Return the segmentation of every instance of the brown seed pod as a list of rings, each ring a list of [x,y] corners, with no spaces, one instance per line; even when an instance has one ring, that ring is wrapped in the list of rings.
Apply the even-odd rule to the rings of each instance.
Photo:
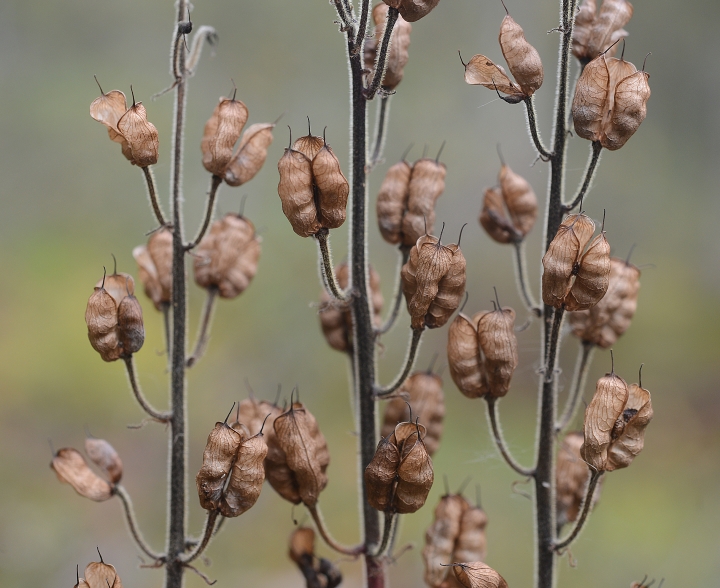
[[[432,232],[435,218],[435,205],[437,200],[442,194],[445,188],[446,166],[435,159],[423,158],[414,163],[408,187],[407,208],[402,221],[402,243],[407,246],[413,246],[421,236]]]
[[[440,588],[447,577],[448,569],[441,565],[453,560],[453,555],[456,541],[460,533],[461,520],[463,513],[471,507],[461,494],[447,494],[441,498],[435,509],[433,522],[425,534],[425,545],[422,552],[425,570],[424,579],[427,585],[433,588]]]
[[[364,476],[367,492],[368,503],[374,508],[382,512],[391,512],[396,475],[400,460],[400,453],[391,433],[390,437],[382,438],[379,442],[372,460],[365,469]]]
[[[325,139],[319,136],[313,136],[309,131],[308,135],[300,137],[292,144],[292,149],[303,153],[311,162],[325,145]]]
[[[276,491],[286,499],[296,504],[302,502],[310,508],[316,504],[320,493],[326,486],[328,481],[326,471],[329,461],[329,455],[326,442],[313,415],[299,402],[295,402],[288,411],[278,416],[273,425],[275,435],[268,437],[269,452],[266,463],[268,480]]]
[[[394,90],[400,83],[404,74],[403,70],[408,60],[408,50],[412,25],[399,15],[393,28],[390,47],[386,59],[386,70],[381,85],[388,90]],[[381,43],[384,33],[389,8],[387,4],[381,2],[373,7],[372,13],[375,29],[372,46],[367,48],[368,43],[366,41],[365,58],[365,67],[371,71],[374,70],[376,54],[376,49]]]
[[[610,257],[610,267],[609,286],[606,294],[596,305],[588,310],[570,313],[570,324],[574,333],[577,337],[606,349],[612,347],[620,336],[628,329],[637,307],[637,299],[639,287],[640,270],[625,260]]]
[[[123,298],[118,306],[117,314],[118,320],[117,328],[119,344],[122,349],[122,356],[128,356],[140,350],[144,342],[145,335],[142,311],[139,302],[135,296],[128,295]]]
[[[453,570],[457,579],[464,588],[508,588],[507,582],[494,570],[482,562],[473,562],[469,563],[456,563],[452,564]]]
[[[338,228],[345,222],[347,204],[349,193],[349,184],[341,170],[339,161],[328,144],[323,142],[323,145],[312,160],[312,173],[317,195],[318,218],[323,227],[330,229]]]
[[[486,558],[487,552],[487,541],[485,531],[488,520],[486,513],[480,506],[469,506],[463,513],[460,522],[459,533],[457,537],[451,561],[482,561]]]
[[[628,398],[621,416],[618,420],[613,430],[613,439],[608,450],[608,460],[606,470],[611,471],[629,466],[632,461],[640,452],[644,445],[644,433],[646,428],[653,416],[650,392],[637,384],[630,384],[628,392]]]
[[[504,69],[482,54],[477,54],[470,59],[468,63],[463,63],[465,70],[465,83],[472,85],[481,85],[508,95],[503,98],[506,102],[515,103],[522,101],[526,97],[521,88],[507,77]]]
[[[585,496],[591,472],[581,455],[580,450],[584,440],[583,432],[570,432],[564,439],[557,454],[556,477],[556,502],[557,524],[559,528],[568,523],[576,521]],[[601,478],[593,495],[592,508],[600,498],[600,491]]]
[[[195,253],[194,262],[195,281],[201,288],[216,288],[221,297],[229,299],[236,297],[248,287],[257,270],[257,265],[260,253],[260,240],[256,235],[253,223],[243,216],[229,213],[212,224],[209,232],[200,243]]]
[[[444,395],[442,387],[442,380],[439,376],[428,371],[419,371],[411,375],[402,385],[394,397],[389,400],[385,407],[381,432],[382,437],[388,437],[394,430],[398,423],[408,421],[411,417],[408,403],[412,408],[413,413],[421,422],[425,423],[427,433],[424,442],[428,453],[431,457],[438,449],[443,429],[443,421],[445,413]]]
[[[100,502],[110,499],[113,495],[113,486],[92,471],[82,455],[76,450],[72,448],[62,448],[55,453],[50,466],[55,472],[60,482],[70,484],[77,493],[94,501]]]
[[[196,477],[196,481],[201,507],[207,510],[219,510],[223,501],[224,489],[240,447],[245,438],[244,434],[233,429],[223,422],[217,422],[213,430],[208,437],[203,456],[203,464]]]
[[[573,30],[572,51],[575,56],[584,65],[606,50],[610,58],[617,50],[616,42],[629,34],[623,28],[629,21],[633,13],[633,6],[626,0],[604,0],[598,15],[595,0],[583,0],[575,19],[575,25]]]
[[[485,373],[488,385],[488,394],[495,398],[505,396],[509,390],[511,378],[519,362],[518,357],[517,340],[514,330],[515,313],[513,309],[508,307],[498,309],[484,313],[478,320],[477,329],[479,345],[484,357]]]
[[[287,148],[278,165],[280,180],[278,186],[278,193],[281,200],[283,212],[290,222],[295,232],[302,237],[307,237],[316,233],[321,227],[317,217],[317,212],[315,208],[311,161],[303,153],[292,148]]]
[[[268,448],[261,433],[243,441],[239,447],[236,458],[233,464],[228,483],[223,492],[223,499],[220,505],[220,513],[226,517],[236,517],[243,513],[253,506],[259,497],[265,477],[264,460],[268,452]]]
[[[499,36],[499,42],[505,59],[512,74],[525,96],[530,96],[541,87],[543,80],[543,69],[540,57],[536,49],[527,42],[522,28],[507,14],[502,21]]]
[[[241,137],[237,152],[233,156],[224,171],[223,178],[228,185],[235,187],[242,185],[250,180],[257,174],[264,164],[267,157],[267,150],[273,140],[273,130],[276,123],[255,123],[246,129]]]
[[[425,323],[428,328],[435,328],[443,326],[457,309],[465,293],[466,275],[466,261],[458,245],[452,244],[446,247],[452,251],[452,257],[448,271],[440,280],[437,292],[427,311]]]
[[[315,533],[313,529],[308,527],[298,527],[290,534],[289,549],[289,558],[296,563],[300,563],[305,558],[314,557]]]
[[[503,164],[499,173],[498,178],[503,199],[508,211],[513,227],[523,237],[531,231],[537,218],[538,210],[537,198],[530,184],[521,176],[512,171],[510,167]]]
[[[122,583],[118,574],[114,566],[101,562],[92,562],[85,568],[84,575],[84,581],[89,588],[122,588]]]
[[[594,222],[583,213],[567,216],[561,224],[542,260],[544,270],[542,278],[542,295],[544,303],[559,308],[565,304],[565,300],[573,284],[573,280],[580,257],[594,231]]]
[[[509,244],[520,238],[520,236],[506,214],[503,202],[503,197],[501,191],[496,188],[489,188],[484,191],[483,205],[479,219],[481,225],[492,239],[501,244]]]
[[[613,439],[617,437],[616,426],[618,420],[623,424],[623,412],[628,401],[629,392],[626,382],[612,371],[598,380],[595,393],[585,412],[584,431],[584,443],[580,450],[581,456],[593,469],[599,472],[608,470],[608,449]]]
[[[448,332],[448,344],[447,349],[448,361],[451,377],[460,391],[469,398],[479,398],[488,392],[488,385],[484,362],[481,355],[477,327],[479,321],[486,312],[481,312],[470,318],[460,312],[451,325]]]
[[[170,303],[172,287],[172,232],[166,228],[162,228],[152,233],[148,240],[147,246],[141,245],[135,248],[132,253],[138,265],[139,271],[139,278],[143,285],[145,293],[152,301],[157,310],[162,310],[163,305]]]
[[[204,168],[214,175],[222,177],[233,155],[233,148],[240,136],[249,114],[246,105],[239,100],[221,98],[212,115],[205,125],[203,137],[201,142],[202,160]]]
[[[120,482],[123,472],[123,464],[117,452],[110,443],[105,440],[92,437],[87,437],[85,441],[85,451],[90,459],[103,473],[112,484],[116,484]]]
[[[408,189],[412,171],[412,167],[407,162],[403,160],[390,167],[381,185],[376,205],[379,229],[383,237],[388,243],[397,244],[403,239],[402,228],[403,215],[407,207],[408,197]]]
[[[397,9],[404,20],[408,22],[415,22],[425,16],[435,8],[440,0],[383,0],[388,6]]]
[[[266,442],[270,435],[274,434],[272,427],[275,418],[283,412],[281,408],[276,405],[264,400],[259,401],[252,396],[241,401],[238,405],[236,416],[236,422],[230,426],[237,430],[240,424],[246,427],[250,435],[257,435],[262,429]]]
[[[575,280],[564,302],[566,309],[570,311],[585,310],[591,308],[604,297],[609,287],[610,265],[610,247],[603,233],[600,233],[591,243],[586,251],[579,260]]]

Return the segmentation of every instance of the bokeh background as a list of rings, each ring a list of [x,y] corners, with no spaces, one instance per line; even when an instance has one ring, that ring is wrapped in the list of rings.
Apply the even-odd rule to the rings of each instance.
[[[117,566],[126,586],[160,586],[162,571],[141,569],[116,500],[95,505],[58,483],[48,465],[53,447],[81,446],[87,430],[112,442],[125,461],[125,481],[148,539],[160,550],[165,527],[166,433],[159,424],[131,430],[144,416],[129,395],[121,363],[104,364],[88,344],[83,316],[87,299],[114,252],[120,270],[137,272],[130,252],[154,226],[141,177],[87,112],[98,92],[92,74],[108,89],[135,90],[161,134],[161,158],[155,170],[164,199],[167,195],[172,97],[149,98],[170,84],[168,57],[174,14],[171,1],[4,0],[0,8],[0,250],[0,583],[5,586],[72,586],[76,568],[94,559],[96,545]],[[624,587],[646,575],[665,580],[665,588],[717,586],[720,575],[720,435],[719,222],[720,50],[720,4],[714,1],[636,0],[625,56],[639,66],[647,52],[652,92],[646,121],[621,152],[605,153],[585,210],[597,220],[607,210],[606,233],[616,255],[625,256],[634,243],[633,261],[643,268],[639,308],[631,329],[615,346],[616,371],[632,382],[644,361],[643,382],[652,391],[656,417],[647,431],[645,450],[630,468],[607,476],[600,502],[584,534],[560,565],[559,587]],[[355,446],[345,358],[325,345],[316,317],[319,292],[314,243],[296,236],[279,210],[276,164],[287,141],[286,123],[299,135],[310,116],[315,133],[327,125],[327,138],[343,163],[348,160],[348,82],[344,44],[328,2],[197,0],[192,20],[217,27],[221,42],[215,51],[206,50],[190,88],[186,137],[185,207],[187,232],[195,232],[210,177],[200,165],[199,144],[203,125],[220,95],[231,93],[233,78],[254,122],[272,121],[285,112],[264,170],[246,187],[221,189],[218,212],[237,211],[241,196],[248,195],[245,211],[263,234],[263,251],[256,279],[238,301],[220,303],[207,356],[189,373],[190,529],[199,531],[203,517],[192,488],[207,434],[234,401],[246,396],[246,378],[260,397],[272,398],[279,383],[287,393],[295,384],[321,424],[331,449],[330,484],[320,500],[329,526],[339,541],[357,541]],[[476,223],[483,187],[493,184],[499,167],[495,144],[501,143],[508,163],[531,181],[542,200],[547,182],[546,165],[534,161],[522,107],[507,105],[483,88],[465,86],[457,51],[466,59],[479,51],[502,62],[496,34],[504,12],[498,1],[442,2],[429,17],[414,25],[406,76],[393,100],[385,160],[370,179],[373,197],[386,170],[412,142],[411,160],[447,141],[442,157],[448,168],[447,187],[437,211],[451,239],[468,222],[463,238],[472,311],[488,306],[495,285],[504,304],[521,307],[514,283],[510,249],[489,241]],[[426,508],[404,519],[398,545],[414,544],[391,569],[393,587],[422,586],[421,546],[446,475],[451,490],[470,477],[469,496],[479,484],[488,516],[489,562],[514,586],[530,586],[532,575],[532,508],[490,442],[483,403],[462,398],[446,374],[447,431],[435,461],[436,482]],[[301,586],[303,581],[286,556],[287,535],[305,513],[284,503],[267,485],[256,507],[227,526],[207,552],[213,566],[201,568],[222,586]],[[537,324],[520,334],[521,364],[501,411],[507,437],[519,460],[530,464],[535,425],[539,335]],[[545,62],[546,84],[537,94],[540,128],[548,142],[557,46],[557,2],[509,2],[508,6]],[[166,404],[167,384],[160,317],[142,295],[148,340],[136,359],[147,396],[159,407]],[[382,382],[391,380],[405,355],[407,316],[383,342],[379,371]],[[387,300],[395,280],[396,254],[370,222],[370,256],[381,275]],[[588,155],[588,142],[572,137],[567,189],[573,191]],[[443,363],[446,328],[426,335],[418,365],[425,368],[436,352]],[[527,242],[533,286],[538,293],[540,226]],[[578,343],[568,335],[562,354],[562,386],[568,385]],[[594,380],[610,368],[609,353],[597,353],[584,399],[590,400]],[[190,334],[194,335],[204,294],[192,285]],[[341,560],[347,587],[359,586],[359,565]],[[345,227],[332,234],[336,259],[347,253]],[[203,587],[201,578],[188,574],[187,587]]]

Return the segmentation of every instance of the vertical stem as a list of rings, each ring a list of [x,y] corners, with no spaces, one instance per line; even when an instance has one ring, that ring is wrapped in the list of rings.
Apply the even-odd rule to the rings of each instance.
[[[176,86],[175,118],[173,126],[173,158],[171,172],[171,192],[173,235],[172,343],[171,356],[171,407],[169,496],[166,578],[165,588],[182,588],[184,567],[180,557],[185,550],[186,502],[186,460],[185,441],[187,433],[185,410],[186,294],[185,253],[182,230],[182,189],[183,139],[186,99],[185,53],[183,48],[178,52],[176,64],[180,74]],[[178,0],[176,4],[177,12],[176,23],[184,22],[188,12],[188,0]]]

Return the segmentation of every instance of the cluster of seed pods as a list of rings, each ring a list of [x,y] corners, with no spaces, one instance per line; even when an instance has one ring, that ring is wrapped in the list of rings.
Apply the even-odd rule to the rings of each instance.
[[[386,58],[386,69],[381,84],[386,91],[393,91],[403,79],[405,66],[409,60],[408,50],[412,25],[399,15],[393,27],[390,46]],[[375,26],[374,36],[366,40],[364,47],[364,64],[369,76],[373,76],[376,65],[377,52],[383,38],[389,9],[388,4],[380,3],[373,7],[372,16]]]
[[[400,244],[405,247],[410,247],[416,244],[419,238],[426,234],[432,233],[435,220],[435,203],[445,189],[446,166],[436,159],[422,158],[411,165],[404,159],[390,167],[381,185],[376,205],[379,229],[384,239],[391,244]]]
[[[85,450],[92,463],[103,473],[102,477],[93,471],[81,453],[73,448],[62,448],[55,453],[50,465],[60,481],[71,485],[77,493],[86,498],[99,502],[107,500],[114,495],[115,487],[121,480],[123,472],[122,462],[116,450],[106,440],[91,437],[85,439]]]
[[[453,588],[460,585],[454,575],[449,575],[447,564],[453,562],[481,562],[486,558],[487,544],[485,530],[488,520],[484,511],[478,506],[473,506],[460,494],[447,494],[442,497],[434,512],[434,521],[425,533],[425,544],[422,553],[425,568],[424,579],[426,584],[432,588]]]
[[[291,533],[289,544],[289,558],[296,563],[304,577],[308,588],[334,588],[340,585],[342,581],[342,575],[337,566],[327,559],[315,556],[315,532],[309,527],[299,527]]]
[[[586,489],[590,480],[591,472],[581,455],[580,450],[584,441],[583,432],[570,432],[564,438],[557,453],[556,466],[556,522],[558,529],[567,524],[577,520],[581,507],[586,496]],[[593,495],[591,509],[600,498],[599,485]]]
[[[85,567],[83,579],[79,575],[79,568],[77,572],[77,581],[74,588],[122,588],[122,583],[118,574],[114,566],[103,561],[101,556],[101,562],[92,562]]]
[[[596,0],[583,0],[576,14],[572,40],[572,53],[584,66],[604,51],[608,57],[612,57],[617,49],[617,42],[629,34],[623,28],[631,19],[633,12],[633,6],[626,0],[604,0],[598,13]]]
[[[515,80],[514,82],[507,76],[504,69],[485,56],[480,54],[473,56],[467,64],[463,63],[465,70],[465,82],[472,85],[480,85],[506,95],[501,97],[508,103],[517,103],[530,97],[541,87],[543,80],[543,66],[538,52],[526,39],[522,27],[507,13],[501,24],[499,36],[499,44],[509,69]]]

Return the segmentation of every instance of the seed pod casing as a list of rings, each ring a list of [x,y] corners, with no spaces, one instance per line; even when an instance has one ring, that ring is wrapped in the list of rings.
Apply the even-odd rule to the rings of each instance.
[[[445,188],[446,166],[434,159],[424,158],[414,163],[408,186],[407,210],[402,221],[403,244],[407,246],[413,246],[421,236],[432,233],[435,217],[435,205],[437,200],[442,194]]]
[[[254,505],[260,494],[265,477],[264,462],[268,449],[261,435],[257,435],[244,440],[239,447],[236,458],[233,464],[228,483],[223,493],[222,501],[219,509],[221,514],[226,517],[235,517],[245,512]]]
[[[452,244],[447,246],[452,255],[448,269],[444,276],[439,280],[437,292],[427,311],[424,324],[429,328],[443,327],[457,309],[465,293],[466,279],[466,261],[458,245]]]
[[[91,437],[87,437],[85,441],[85,451],[90,459],[105,475],[112,485],[120,482],[123,472],[123,464],[117,452],[107,440]]]
[[[498,178],[503,199],[507,208],[512,224],[517,232],[523,237],[531,231],[537,218],[538,208],[537,198],[530,184],[521,176],[512,171],[508,165],[502,165]]]
[[[493,569],[481,562],[469,562],[467,563],[453,563],[453,570],[457,579],[464,588],[508,588],[507,582]]]
[[[367,498],[369,505],[381,512],[387,512],[391,510],[397,471],[400,461],[400,453],[394,441],[393,433],[388,437],[380,439],[373,458],[364,471],[364,478],[367,489]]]
[[[403,239],[402,228],[403,215],[406,209],[409,195],[408,189],[412,171],[412,167],[404,160],[395,164],[389,168],[381,185],[376,205],[379,229],[383,237],[388,243],[397,244]]]
[[[451,561],[482,561],[486,558],[487,552],[487,541],[485,530],[488,520],[487,516],[484,510],[478,506],[469,506],[463,513],[460,522],[459,532],[456,541],[454,550]]]
[[[578,262],[577,274],[570,290],[564,301],[566,309],[570,311],[585,310],[597,304],[604,296],[609,286],[610,266],[610,247],[604,233],[600,233],[591,243]]]
[[[237,456],[238,450],[245,436],[222,422],[217,422],[214,428],[209,435],[203,455],[203,463],[196,477],[196,483],[201,507],[207,510],[216,510],[220,508],[223,500],[224,489],[227,479],[231,472],[232,465]]]
[[[278,186],[278,194],[281,200],[283,212],[290,222],[295,233],[303,237],[307,237],[316,234],[321,227],[317,217],[312,178],[312,167],[311,160],[303,153],[293,148],[287,148],[278,164],[280,179]]]
[[[132,253],[138,265],[139,271],[139,278],[143,285],[145,293],[151,300],[157,310],[162,310],[163,304],[169,304],[171,300],[172,284],[172,232],[166,228],[161,228],[149,237],[147,245],[141,245],[135,248]]]
[[[117,328],[119,345],[122,349],[122,356],[127,357],[140,350],[144,342],[145,336],[142,312],[139,302],[134,295],[128,295],[123,298],[120,303],[117,310]]]
[[[50,466],[55,472],[60,482],[70,484],[76,492],[82,496],[98,502],[106,501],[113,496],[113,486],[92,471],[82,455],[76,450],[72,448],[62,448],[55,453]]]
[[[477,54],[471,58],[465,66],[465,72],[464,76],[465,82],[471,85],[481,85],[489,89],[498,91],[508,95],[503,99],[513,104],[521,101],[526,97],[521,88],[508,78],[503,67],[496,64],[487,57],[481,54]]]
[[[489,236],[498,243],[505,244],[512,243],[515,239],[516,232],[512,224],[506,215],[503,200],[502,193],[496,188],[487,188],[484,193],[483,202],[479,222]]]
[[[201,141],[202,163],[206,170],[216,176],[223,177],[226,169],[232,158],[234,145],[237,141],[248,118],[248,110],[243,102],[232,99],[221,99],[204,127],[204,133]]]
[[[511,378],[519,362],[516,336],[514,330],[515,313],[512,308],[506,307],[490,312],[484,313],[477,323],[479,345],[484,355],[485,372],[488,385],[488,394],[496,398],[506,395],[509,390]]]
[[[415,512],[424,505],[434,480],[432,461],[428,453],[420,433],[420,429],[418,426],[416,431],[410,434],[403,442],[397,474],[397,482],[393,504],[394,510],[400,514],[407,514]]]
[[[255,123],[246,129],[241,137],[237,152],[233,156],[224,170],[223,178],[228,185],[235,187],[242,185],[252,179],[260,170],[266,161],[268,148],[273,140],[274,123]]]
[[[644,447],[644,435],[645,429],[653,417],[650,392],[636,384],[630,384],[628,392],[628,399],[621,416],[622,421],[621,425],[622,429],[617,438],[613,439],[608,450],[608,456],[607,471],[611,471],[629,466],[633,460]],[[615,427],[616,433],[619,428]]]
[[[435,509],[433,522],[425,534],[425,545],[422,552],[424,564],[424,580],[431,588],[440,588],[448,573],[448,568],[441,565],[453,560],[453,554],[456,540],[460,532],[460,522],[463,514],[470,506],[460,494],[449,494],[442,497]]]
[[[122,583],[119,576],[116,571],[115,567],[109,564],[102,562],[93,562],[87,565],[84,572],[86,586],[90,588],[122,588]]]
[[[452,378],[459,390],[468,398],[479,398],[488,392],[487,377],[485,371],[485,366],[482,358],[477,331],[477,326],[484,313],[477,313],[472,319],[463,314],[459,313],[448,329],[448,345],[447,349],[449,370]]]
[[[415,22],[425,16],[435,8],[440,0],[383,0],[389,7],[396,8],[405,21],[410,23]]]
[[[506,15],[501,24],[499,39],[500,46],[511,73],[526,96],[530,96],[539,89],[543,81],[543,68],[539,54],[535,48],[529,44],[524,35],[524,31],[516,21],[510,16]]]
[[[349,194],[349,184],[341,170],[340,163],[329,145],[325,143],[312,160],[312,172],[314,184],[317,192],[318,219],[322,226],[329,229],[339,228],[345,222],[347,202]]]

